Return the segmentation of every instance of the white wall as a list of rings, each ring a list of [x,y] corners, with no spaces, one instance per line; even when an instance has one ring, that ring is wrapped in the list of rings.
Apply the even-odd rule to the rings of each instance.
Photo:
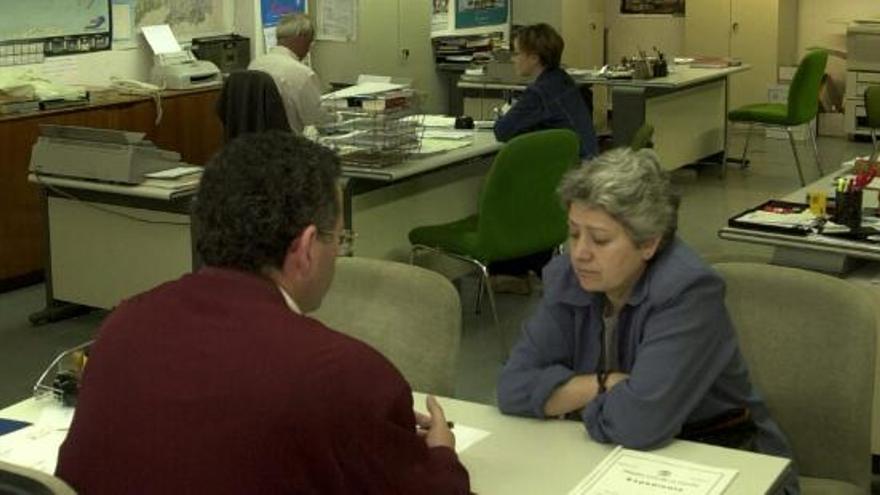
[[[635,56],[640,48],[650,53],[655,46],[669,57],[684,54],[684,41],[685,21],[684,17],[674,16],[620,15],[620,0],[606,0],[605,17],[608,32],[607,45],[608,63],[619,63],[622,56]]]

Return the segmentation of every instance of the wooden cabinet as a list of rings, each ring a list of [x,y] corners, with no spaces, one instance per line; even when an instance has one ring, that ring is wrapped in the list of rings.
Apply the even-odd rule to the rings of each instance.
[[[730,104],[732,108],[751,103],[767,101],[768,87],[777,83],[777,70],[780,65],[796,65],[798,61],[796,46],[797,0],[702,0],[688,3],[685,27],[685,45],[688,56],[720,56],[737,58],[752,66],[750,70],[731,78],[730,95]]]
[[[45,220],[37,186],[27,181],[31,148],[39,135],[39,124],[57,124],[119,129],[142,132],[159,147],[181,153],[183,162],[203,165],[222,144],[222,126],[215,112],[215,103],[220,90],[214,88],[189,92],[171,92],[162,98],[163,117],[159,125],[155,125],[156,107],[151,98],[100,94],[90,106],[16,116],[0,116],[0,291],[37,280],[41,274],[44,262]]]

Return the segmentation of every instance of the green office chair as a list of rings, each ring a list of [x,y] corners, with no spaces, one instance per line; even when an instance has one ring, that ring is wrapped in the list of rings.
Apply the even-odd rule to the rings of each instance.
[[[744,168],[747,163],[747,156],[751,131],[755,125],[767,127],[779,127],[785,129],[788,135],[801,185],[805,185],[805,182],[792,131],[792,127],[810,123],[818,114],[818,101],[820,86],[825,70],[828,54],[823,50],[813,50],[806,54],[800,63],[790,87],[787,104],[769,103],[762,103],[747,105],[729,112],[728,117],[732,123],[745,123],[749,125],[741,162]],[[824,175],[819,158],[817,145],[813,133],[808,131],[819,176]],[[725,146],[722,176],[725,174],[728,151]]]
[[[652,139],[654,131],[654,127],[650,124],[644,123],[636,132],[631,140],[630,147],[634,152],[645,148],[652,148],[653,146]]]
[[[485,285],[503,356],[507,355],[507,345],[499,322],[493,291],[490,285],[488,265],[493,262],[513,259],[556,248],[565,240],[567,233],[566,215],[555,192],[563,174],[579,162],[579,142],[576,133],[565,129],[553,129],[524,134],[509,141],[498,153],[488,173],[478,201],[478,214],[446,224],[418,227],[409,232],[409,239],[412,245],[411,264],[419,251],[437,252],[469,263],[479,269],[481,276],[477,295],[478,305]]]
[[[865,92],[865,104],[867,125],[870,129],[873,149],[869,162],[875,162],[878,157],[878,153],[877,130],[880,126],[880,86],[869,86]]]

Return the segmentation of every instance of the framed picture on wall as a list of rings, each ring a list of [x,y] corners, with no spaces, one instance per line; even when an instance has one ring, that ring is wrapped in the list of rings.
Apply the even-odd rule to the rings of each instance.
[[[685,0],[621,0],[621,14],[662,14],[685,15]]]

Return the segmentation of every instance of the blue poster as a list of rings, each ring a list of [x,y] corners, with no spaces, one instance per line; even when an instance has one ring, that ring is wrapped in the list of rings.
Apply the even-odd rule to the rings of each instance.
[[[507,24],[509,11],[509,0],[456,0],[455,27],[457,29],[480,27]]]
[[[306,11],[306,0],[261,0],[261,11],[262,25],[265,27],[274,26],[278,24],[280,17],[287,14]]]

